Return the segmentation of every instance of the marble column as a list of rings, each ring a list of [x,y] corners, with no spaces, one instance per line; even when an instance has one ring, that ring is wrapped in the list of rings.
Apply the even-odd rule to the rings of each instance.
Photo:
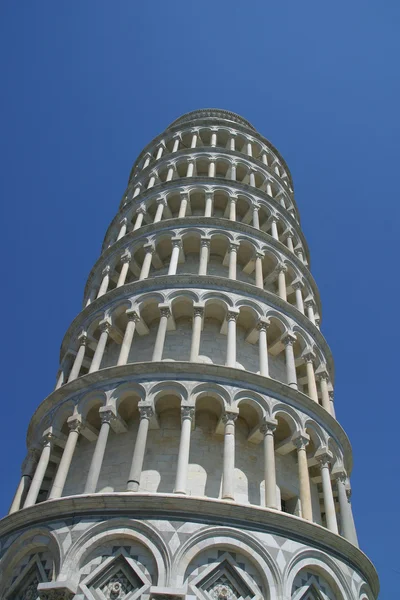
[[[283,336],[282,341],[285,347],[285,354],[286,372],[287,384],[295,389],[298,389],[296,370],[295,360],[294,355],[293,345],[296,340],[296,336],[290,333]]]
[[[201,334],[203,317],[204,313],[204,304],[194,304],[193,307],[194,312],[193,316],[192,333],[191,347],[190,354],[190,362],[194,362],[198,361],[200,349]]]
[[[28,492],[23,507],[26,508],[35,504],[43,482],[50,459],[52,449],[55,441],[54,433],[48,432],[43,436],[42,445],[42,451]]]
[[[211,192],[206,192],[205,197],[205,217],[211,217],[213,212],[213,193]]]
[[[56,475],[50,492],[49,499],[61,498],[65,484],[67,478],[74,453],[81,429],[81,419],[75,416],[71,416],[68,420],[69,433],[65,447],[63,451],[62,457],[58,467]]]
[[[222,418],[224,425],[224,442],[223,465],[222,499],[227,499],[234,500],[234,479],[235,457],[235,421],[238,415],[235,413],[227,412],[223,414]]]
[[[133,229],[133,231],[135,231],[141,227],[144,219],[144,215],[146,214],[146,208],[143,206],[142,206],[138,208],[136,212],[137,215]]]
[[[264,285],[263,270],[262,261],[264,257],[263,253],[259,251],[256,251],[255,266],[255,286],[261,289],[264,289]]]
[[[168,169],[166,179],[167,183],[168,181],[172,181],[174,177],[175,169],[176,168],[174,163],[168,163]]]
[[[358,541],[354,526],[354,523],[351,506],[348,496],[346,488],[347,475],[343,470],[335,474],[337,484],[340,514],[341,531],[341,535],[351,542],[353,544],[358,547]]]
[[[292,284],[292,286],[295,291],[296,302],[296,306],[299,311],[303,314],[305,314],[304,307],[302,292],[302,288],[303,286],[302,282],[298,281],[297,281]]]
[[[270,183],[268,182],[267,181],[266,188],[266,193],[271,197],[273,197],[272,191],[272,187]]]
[[[234,161],[231,162],[230,178],[231,180],[236,181],[237,173],[237,163]]]
[[[211,147],[216,147],[217,145],[217,134],[216,132],[212,132],[211,137]]]
[[[279,296],[282,300],[287,301],[286,280],[285,274],[287,270],[287,266],[284,264],[280,264],[278,267],[278,292]]]
[[[114,411],[109,407],[101,407],[99,411],[101,422],[101,426],[95,447],[85,487],[84,494],[90,494],[95,493],[100,475],[110,429],[112,421],[116,418]]]
[[[294,253],[293,237],[291,233],[290,235],[287,236],[287,246],[289,250],[293,253]]]
[[[252,223],[254,228],[259,229],[260,229],[260,225],[259,216],[260,205],[256,203],[254,203],[253,206],[253,210]]]
[[[312,400],[319,404],[315,377],[313,361],[315,360],[315,355],[312,351],[308,350],[303,353],[303,357],[306,364],[308,394]]]
[[[265,493],[265,507],[278,509],[276,489],[276,472],[275,457],[274,436],[274,432],[277,426],[277,421],[274,419],[269,420],[265,418],[260,429],[264,436],[264,471]]]
[[[234,221],[236,221],[236,209],[237,197],[233,196],[230,196],[230,198],[229,203],[230,201],[229,208],[229,220]]]
[[[303,250],[300,248],[295,248],[295,253],[296,255],[303,264],[305,264]]]
[[[125,250],[125,251],[121,256],[122,267],[119,276],[116,288],[123,286],[125,283],[129,268],[131,259],[131,253],[127,250]]]
[[[176,137],[174,140],[173,148],[172,149],[172,153],[174,153],[178,151],[179,149],[180,141],[180,137]]]
[[[156,223],[161,221],[166,204],[167,204],[165,199],[163,198],[162,198],[157,200],[157,208],[153,222]]]
[[[176,275],[177,269],[180,253],[182,249],[182,239],[178,237],[172,237],[171,240],[172,246],[172,250],[168,272],[168,275]]]
[[[140,317],[138,313],[134,310],[127,310],[126,313],[128,320],[125,330],[124,337],[122,342],[119,356],[117,366],[119,366],[127,364],[129,356],[136,327],[136,323],[140,322]]]
[[[268,166],[268,161],[267,154],[264,152],[263,151],[261,158],[263,163],[267,166]]]
[[[152,188],[155,184],[157,175],[154,171],[150,173],[149,183],[148,181],[147,189],[148,189]]]
[[[38,449],[30,449],[23,463],[21,471],[21,478],[16,492],[13,499],[9,512],[11,514],[19,510],[23,505],[32,482],[32,478],[36,468],[38,460]]]
[[[311,521],[313,521],[310,483],[308,464],[306,452],[306,447],[309,442],[309,436],[300,434],[292,440],[297,449],[298,466],[299,482],[300,498],[302,518]]]
[[[231,279],[236,280],[237,276],[237,253],[240,244],[236,242],[230,242],[229,245],[229,266],[228,277]]]
[[[143,280],[148,278],[150,271],[152,260],[153,253],[155,252],[155,248],[152,243],[148,243],[143,245],[143,249],[145,250],[145,254],[141,270],[139,277],[139,280]]]
[[[151,156],[149,154],[148,157],[147,155],[143,164],[142,170],[146,169],[149,165],[151,160]]]
[[[137,434],[134,449],[130,471],[127,484],[127,491],[136,492],[139,490],[140,482],[146,448],[147,438],[150,421],[154,413],[152,408],[148,406],[138,406],[140,420]]]
[[[215,160],[210,160],[208,168],[208,177],[214,178],[216,174],[216,164]]]
[[[231,136],[229,140],[229,148],[231,151],[235,151],[235,139],[237,134],[235,133],[231,133]]]
[[[315,325],[316,323],[315,321],[314,304],[313,300],[307,300],[305,303],[305,304],[307,311],[307,315],[310,321]]]
[[[189,200],[189,195],[185,192],[180,194],[180,198],[181,196],[180,206],[178,216],[178,218],[182,218],[186,216],[186,213]]]
[[[208,237],[201,237],[200,242],[200,256],[199,271],[199,275],[207,275],[207,269],[209,256],[209,252],[211,239]]]
[[[252,148],[252,144],[251,142],[247,142],[246,147],[246,151],[248,156],[252,157],[253,155]]]
[[[320,465],[322,480],[323,498],[327,528],[334,533],[338,533],[337,519],[330,475],[330,462],[332,458],[331,452],[323,451],[315,455]]]
[[[111,322],[105,319],[99,322],[99,328],[101,332],[91,364],[89,369],[89,373],[95,372],[99,370],[101,363],[106,347],[111,327]]]
[[[120,229],[117,237],[117,241],[122,238],[126,234],[128,222],[127,218],[123,218],[120,222]]]
[[[85,356],[87,340],[87,336],[85,332],[81,332],[78,338],[79,347],[70,373],[68,379],[68,383],[76,379],[79,375],[82,364]]]
[[[194,132],[192,136],[191,143],[190,149],[191,148],[196,148],[198,136],[198,133],[196,132]]]
[[[330,408],[331,414],[335,419],[336,417],[334,403],[334,394],[333,390],[330,390],[329,392]]]
[[[236,321],[239,315],[239,310],[228,310],[226,315],[227,325],[227,353],[226,366],[231,367],[236,367]]]
[[[109,284],[110,276],[110,266],[108,265],[103,269],[102,274],[103,278],[97,296],[97,298],[99,298],[105,294],[107,292]]]
[[[332,414],[331,409],[331,404],[329,394],[328,384],[329,380],[329,375],[327,371],[323,370],[318,373],[318,378],[320,382],[321,396],[322,405],[325,410],[330,414]]]
[[[174,492],[175,493],[185,494],[186,492],[187,479],[189,460],[191,431],[193,418],[195,413],[195,408],[188,406],[181,406],[181,434],[178,454],[177,469]]]
[[[66,384],[67,376],[67,375],[70,371],[71,366],[72,362],[72,356],[68,353],[67,353],[61,362],[60,369],[59,369],[57,381],[55,389],[59,389],[65,382]]]
[[[267,330],[270,323],[269,320],[262,317],[257,324],[257,328],[259,332],[259,365],[260,375],[267,377],[269,377],[269,364],[268,357],[267,334]]]
[[[142,182],[139,182],[136,186],[134,191],[133,198],[133,199],[139,195],[141,191],[142,185],[143,185]]]
[[[194,168],[195,164],[193,160],[189,160],[187,168],[186,178],[187,177],[189,178],[194,176]]]
[[[168,320],[171,316],[171,311],[169,306],[164,304],[159,304],[160,314],[160,318],[152,359],[152,361],[161,361],[162,359],[163,352],[166,334],[167,328]]]
[[[249,185],[252,187],[256,187],[255,177],[256,169],[252,167],[249,171]]]
[[[273,217],[271,223],[271,234],[274,239],[278,241],[279,241],[279,237],[277,225],[278,218],[277,217]]]

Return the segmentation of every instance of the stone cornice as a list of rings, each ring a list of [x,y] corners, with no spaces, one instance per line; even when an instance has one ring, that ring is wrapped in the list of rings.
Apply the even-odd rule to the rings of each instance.
[[[250,135],[266,145],[276,156],[281,162],[287,172],[292,189],[294,189],[293,181],[290,170],[284,158],[272,143],[251,126],[250,127],[240,123],[234,122],[234,126],[230,125],[230,122],[226,122],[223,118],[215,117],[208,117],[206,118],[196,118],[196,126],[203,125],[209,125],[210,121],[215,123],[219,123],[237,130],[246,135]],[[167,133],[172,133],[184,130],[186,125],[189,130],[191,127],[190,122],[186,123],[173,122],[170,126],[152,140],[141,152],[134,163],[129,177],[128,184],[136,166],[146,152],[153,146],[163,139]]]
[[[276,212],[285,217],[288,222],[296,231],[297,235],[301,238],[305,251],[308,263],[310,264],[310,257],[307,242],[301,229],[300,223],[295,220],[286,209],[285,209],[273,198],[264,192],[249,185],[222,178],[193,177],[189,178],[184,178],[185,182],[183,185],[181,179],[172,180],[161,184],[157,184],[148,190],[145,190],[137,196],[119,208],[118,212],[110,223],[103,241],[103,245],[111,228],[116,222],[121,220],[133,205],[139,205],[150,197],[172,189],[180,189],[188,187],[204,186],[205,188],[213,186],[221,187],[225,186],[230,189],[234,188],[240,192],[254,196],[255,198],[260,197],[264,200],[273,204]]]
[[[133,181],[133,175],[129,180],[128,185],[128,189],[140,182],[142,178],[149,176],[152,171],[157,167],[158,169],[166,163],[172,162],[187,155],[192,156],[198,155],[200,156],[204,155],[209,156],[214,154],[229,158],[238,162],[247,162],[259,168],[267,173],[282,184],[282,187],[292,202],[296,212],[300,224],[299,210],[293,194],[284,186],[282,178],[272,169],[261,161],[253,157],[240,152],[218,147],[202,147],[192,148],[184,148],[172,154],[164,154],[156,163],[152,163],[138,174],[137,181]],[[240,182],[230,180],[231,184],[235,185]],[[186,181],[187,177],[182,177],[180,181]],[[251,186],[247,186],[253,189],[258,189]],[[207,178],[211,180],[215,178]]]
[[[346,434],[336,419],[329,414],[325,409],[314,401],[310,397],[280,381],[247,371],[221,365],[210,365],[201,363],[177,362],[143,362],[105,368],[93,373],[82,376],[54,391],[38,406],[29,424],[27,435],[27,447],[31,445],[35,427],[39,424],[47,413],[58,404],[92,389],[100,388],[105,384],[113,386],[113,382],[129,381],[146,382],[150,378],[157,380],[179,379],[208,381],[241,387],[268,395],[300,409],[318,422],[331,436],[335,438],[343,450],[346,470],[350,477],[352,466],[352,452],[350,443]]]
[[[340,560],[354,569],[366,579],[375,597],[379,595],[379,580],[374,566],[364,553],[344,538],[319,525],[307,521],[295,516],[272,509],[235,503],[230,501],[184,496],[174,494],[125,493],[78,495],[54,500],[46,501],[14,513],[0,520],[0,536],[15,534],[31,526],[60,520],[87,516],[104,518],[116,516],[134,519],[171,519],[181,521],[205,522],[210,525],[222,525],[279,535],[319,549]]]
[[[92,268],[85,286],[84,297],[86,297],[95,272],[102,262],[106,263],[108,258],[116,253],[120,252],[128,244],[138,238],[156,233],[174,229],[192,228],[196,226],[221,229],[238,233],[243,233],[274,248],[295,264],[312,288],[320,316],[321,314],[321,305],[319,291],[314,279],[310,271],[295,254],[290,251],[286,245],[281,242],[274,239],[270,234],[246,224],[221,218],[198,216],[186,216],[182,218],[168,219],[142,226],[138,229],[127,234],[118,240],[108,248],[104,250]]]
[[[134,294],[163,289],[185,288],[206,289],[214,289],[236,293],[259,300],[289,316],[304,328],[316,343],[324,354],[332,382],[334,381],[334,365],[331,351],[324,337],[318,328],[312,324],[310,320],[294,306],[283,300],[276,294],[241,281],[221,278],[217,276],[208,275],[202,276],[195,274],[186,275],[165,275],[136,281],[114,289],[96,299],[79,313],[71,323],[62,341],[60,352],[60,362],[69,346],[71,334],[87,319],[89,315],[102,309],[106,310],[116,298],[125,298]]]
[[[184,114],[170,124],[166,129],[167,130],[177,125],[182,123],[199,119],[217,118],[219,119],[232,121],[236,123],[239,123],[255,131],[257,130],[251,125],[251,123],[236,113],[224,109],[210,108],[205,109],[197,109]]]

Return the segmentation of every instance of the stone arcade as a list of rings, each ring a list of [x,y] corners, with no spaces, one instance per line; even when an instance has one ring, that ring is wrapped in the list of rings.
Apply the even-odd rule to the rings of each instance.
[[[199,110],[182,116],[145,148],[134,165],[120,207],[105,236],[102,253],[88,277],[82,312],[74,319],[62,343],[56,388],[35,411],[27,433],[27,455],[9,515],[0,521],[0,597],[5,600],[175,600],[376,600],[380,588],[374,567],[358,547],[350,500],[351,446],[335,417],[332,354],[320,330],[321,308],[318,290],[311,274],[307,244],[302,233],[289,170],[277,150],[243,118],[224,110]]]

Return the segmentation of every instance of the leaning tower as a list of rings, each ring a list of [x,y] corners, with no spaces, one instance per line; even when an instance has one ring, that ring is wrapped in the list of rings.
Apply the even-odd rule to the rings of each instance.
[[[135,162],[118,211],[106,233],[100,257],[88,277],[82,310],[70,325],[61,346],[60,367],[55,388],[38,407],[30,422],[21,479],[8,515],[0,521],[0,597],[5,600],[178,600],[376,600],[380,588],[374,567],[358,547],[350,500],[351,446],[335,416],[333,388],[334,369],[331,351],[320,330],[321,306],[318,290],[310,271],[310,256],[301,228],[290,172],[279,152],[242,117],[224,110],[200,110],[184,115],[148,144]]]

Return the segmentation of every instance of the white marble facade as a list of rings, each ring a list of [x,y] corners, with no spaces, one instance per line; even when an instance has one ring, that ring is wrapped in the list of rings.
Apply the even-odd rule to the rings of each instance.
[[[40,404],[29,425],[27,440],[28,452],[9,515],[0,521],[0,597],[9,600],[121,600],[175,598],[214,600],[376,600],[379,586],[374,567],[359,549],[350,500],[351,446],[334,413],[334,359],[320,330],[321,312],[319,293],[311,274],[307,244],[302,233],[289,170],[277,150],[244,119],[232,113],[215,109],[194,111],[177,120],[145,148],[134,165],[117,214],[107,231],[100,257],[88,277],[81,314],[74,319],[63,340],[55,390]]]

